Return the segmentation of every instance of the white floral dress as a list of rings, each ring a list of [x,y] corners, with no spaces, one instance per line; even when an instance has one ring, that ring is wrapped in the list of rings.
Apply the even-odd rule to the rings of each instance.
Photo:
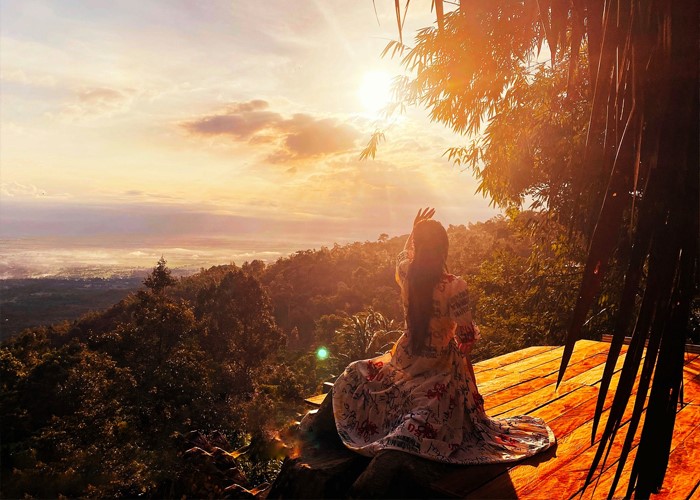
[[[375,358],[351,363],[335,383],[333,391],[333,407],[338,433],[347,447],[370,457],[382,450],[400,450],[441,462],[461,464],[483,464],[516,461],[543,451],[555,443],[553,432],[541,419],[527,416],[494,419],[487,416],[483,407],[483,401],[469,373],[465,358],[458,349],[457,342],[472,342],[477,340],[467,324],[469,301],[467,286],[462,278],[446,273],[434,291],[435,315],[430,322],[430,337],[421,355],[411,355],[407,333],[402,334],[392,351]],[[405,301],[405,279],[409,261],[405,252],[398,257],[397,278]]]

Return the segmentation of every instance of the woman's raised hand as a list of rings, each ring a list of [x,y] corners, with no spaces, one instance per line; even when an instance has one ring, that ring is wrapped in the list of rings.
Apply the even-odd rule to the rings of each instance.
[[[432,218],[432,217],[435,213],[435,209],[433,208],[426,208],[424,209],[419,209],[418,213],[415,218],[414,221],[413,225],[414,227],[420,222],[424,220],[428,220]]]

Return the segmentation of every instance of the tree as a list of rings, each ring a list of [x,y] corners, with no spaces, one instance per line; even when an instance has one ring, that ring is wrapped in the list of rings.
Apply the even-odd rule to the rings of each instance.
[[[225,361],[230,364],[240,385],[235,391],[245,392],[252,388],[252,373],[255,368],[262,366],[268,356],[284,344],[284,338],[275,323],[271,301],[258,279],[235,268],[227,273],[218,284],[213,284],[201,291],[197,300],[195,312],[205,326],[205,337],[201,340],[206,349],[219,361]]]
[[[146,278],[144,281],[144,285],[158,295],[160,293],[167,287],[176,283],[176,280],[171,275],[171,270],[166,266],[167,262],[162,255],[157,264]]]
[[[404,47],[402,37],[388,46],[384,53],[402,55],[407,68],[416,72],[414,78],[399,80],[398,91],[404,91],[405,103],[427,106],[432,118],[461,133],[477,134],[488,121],[484,144],[449,151],[449,156],[458,163],[470,163],[482,180],[481,189],[499,204],[511,205],[520,195],[531,194],[558,217],[581,218],[582,224],[569,224],[581,229],[590,242],[580,289],[570,321],[559,381],[610,266],[615,263],[624,275],[613,336],[594,419],[595,434],[616,361],[626,334],[633,335],[606,427],[588,477],[588,481],[616,433],[640,367],[645,341],[649,341],[634,408],[611,493],[615,489],[639,423],[654,371],[645,423],[627,491],[645,497],[660,488],[668,461],[673,425],[681,388],[684,345],[693,296],[698,292],[699,176],[699,131],[697,3],[666,0],[623,0],[615,3],[601,0],[500,1],[482,0],[459,3],[454,11],[445,14],[442,0],[436,0],[437,25],[418,31],[414,49]],[[548,102],[572,106],[580,96],[589,99],[584,150],[575,150],[582,133],[576,131],[561,169],[549,161],[545,177],[538,172],[536,160],[521,165],[496,159],[508,157],[522,135],[505,126],[524,101],[517,96],[537,82],[527,72],[527,63],[545,41],[550,49],[552,66],[568,64],[566,85],[552,86]],[[544,152],[546,137],[540,134],[528,148]],[[502,124],[512,141],[492,142]],[[379,136],[374,136],[363,156],[373,156]],[[396,1],[399,31],[402,25],[398,0]],[[635,315],[635,303],[641,298],[641,306]],[[517,173],[533,171],[522,179]]]

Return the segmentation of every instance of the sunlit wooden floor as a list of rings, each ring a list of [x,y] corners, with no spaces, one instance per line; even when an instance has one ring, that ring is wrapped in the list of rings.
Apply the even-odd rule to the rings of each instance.
[[[475,368],[478,385],[485,400],[487,413],[493,417],[526,414],[543,418],[553,430],[557,438],[557,448],[541,455],[513,465],[465,467],[450,471],[432,486],[434,490],[448,496],[475,498],[606,498],[617,467],[621,446],[632,409],[632,402],[628,406],[621,430],[604,468],[582,495],[581,490],[597,445],[591,446],[592,419],[609,343],[583,340],[578,342],[562,383],[555,393],[555,384],[563,347],[532,347],[478,363]],[[700,461],[700,359],[697,354],[686,354],[684,398],[686,405],[678,412],[669,465],[662,491],[653,497],[676,499],[693,498],[700,499],[700,475],[696,466]],[[625,493],[630,471],[636,452],[637,438],[614,497],[622,497]],[[600,437],[613,395],[608,394],[605,415],[597,433],[596,442]],[[618,359],[616,375],[610,387],[615,387],[625,354]]]
[[[612,392],[608,394],[603,418],[597,432],[596,443],[591,445],[592,422],[609,343],[583,340],[577,343],[562,384],[554,391],[563,347],[544,346],[532,347],[477,363],[475,369],[478,387],[485,400],[486,411],[492,418],[527,414],[542,418],[549,424],[558,440],[556,448],[516,464],[444,467],[428,488],[434,492],[433,496],[486,499],[495,498],[520,498],[524,499],[607,498],[616,470],[622,445],[632,411],[633,397],[628,405],[618,437],[603,468],[598,470],[593,483],[583,492],[584,481],[601,436],[613,396]],[[652,498],[684,499],[689,498],[700,500],[700,474],[696,465],[700,463],[700,356],[696,353],[686,353],[684,373],[684,405],[677,415],[670,459],[662,491]],[[614,497],[622,498],[626,492],[630,472],[636,453],[642,421]],[[623,351],[616,365],[616,373],[611,384],[611,391],[616,387],[627,348],[623,345]],[[310,404],[319,405],[325,394],[307,400]]]

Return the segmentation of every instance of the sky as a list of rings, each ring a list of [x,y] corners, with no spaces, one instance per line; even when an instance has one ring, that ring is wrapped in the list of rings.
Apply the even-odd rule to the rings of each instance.
[[[172,267],[197,267],[262,258],[270,262],[297,250],[406,234],[419,207],[434,206],[443,224],[464,224],[490,218],[498,213],[476,190],[477,180],[442,157],[446,149],[469,141],[428,120],[427,111],[418,108],[388,119],[377,112],[387,101],[390,78],[405,72],[396,60],[379,57],[387,42],[398,37],[393,2],[386,0],[224,1],[169,0],[71,1],[2,0],[0,10],[0,278],[53,275],[75,267],[90,270],[152,266],[162,254]],[[411,2],[405,35],[434,22],[429,0]],[[358,160],[361,151],[377,128],[387,136],[374,160]]]

